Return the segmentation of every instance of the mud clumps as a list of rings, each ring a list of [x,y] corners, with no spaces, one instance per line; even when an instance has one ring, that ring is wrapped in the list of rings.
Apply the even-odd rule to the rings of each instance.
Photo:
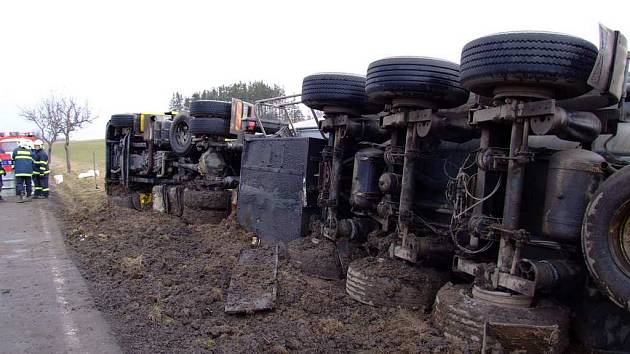
[[[121,271],[126,275],[133,279],[138,279],[143,277],[145,270],[143,262],[143,256],[141,255],[136,257],[124,257],[121,262]]]
[[[346,294],[344,280],[327,280],[307,275],[281,257],[277,275],[278,288],[275,310],[245,315],[229,315],[224,312],[229,283],[242,249],[251,248],[252,234],[244,231],[230,218],[218,224],[189,224],[180,218],[152,212],[141,212],[105,204],[79,213],[65,208],[60,215],[71,253],[88,284],[98,307],[108,318],[124,351],[130,353],[207,353],[297,352],[304,353],[329,352],[407,352],[448,351],[440,334],[426,325],[428,318],[422,311],[371,307],[357,302]]]
[[[324,279],[337,280],[342,279],[342,271],[335,245],[332,241],[319,238],[304,237],[290,242],[287,246],[287,253],[291,264],[306,274]]]

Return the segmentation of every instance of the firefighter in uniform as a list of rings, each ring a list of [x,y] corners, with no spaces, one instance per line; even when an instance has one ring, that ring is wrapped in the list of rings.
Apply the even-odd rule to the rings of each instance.
[[[37,199],[44,199],[48,198],[49,190],[49,186],[48,181],[50,172],[48,162],[49,159],[47,154],[43,148],[43,142],[38,139],[34,143],[34,147],[33,178],[35,187],[34,198]]]
[[[16,194],[18,197],[18,202],[20,203],[25,201],[24,196],[24,191],[25,189],[27,198],[31,198],[32,188],[33,162],[32,152],[29,148],[29,143],[23,138],[19,143],[17,148],[13,150],[12,157],[14,164],[14,172],[16,187]]]
[[[38,199],[41,194],[42,186],[41,188],[40,177],[39,166],[37,163],[37,154],[38,148],[37,141],[35,141],[34,144],[34,149],[32,149],[33,163],[33,172],[32,176],[33,190],[33,199]]]

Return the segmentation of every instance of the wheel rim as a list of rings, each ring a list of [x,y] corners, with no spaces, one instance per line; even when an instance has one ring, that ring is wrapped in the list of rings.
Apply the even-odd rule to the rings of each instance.
[[[626,201],[612,219],[613,220],[609,234],[609,243],[614,261],[626,276],[630,277],[630,201]]]
[[[188,140],[188,134],[189,128],[187,124],[182,123],[181,125],[180,123],[176,129],[176,141],[182,146],[186,144]]]

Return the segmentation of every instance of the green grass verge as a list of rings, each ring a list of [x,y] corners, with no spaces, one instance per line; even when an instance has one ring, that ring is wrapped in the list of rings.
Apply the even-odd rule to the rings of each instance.
[[[93,162],[93,154],[95,154],[95,158],[97,169],[103,172],[105,165],[105,141],[101,139],[99,140],[71,141],[70,144],[70,154],[73,170],[74,171],[83,171],[92,168]],[[55,165],[60,166],[65,166],[65,159],[64,142],[58,142],[53,145],[52,154],[55,161]]]

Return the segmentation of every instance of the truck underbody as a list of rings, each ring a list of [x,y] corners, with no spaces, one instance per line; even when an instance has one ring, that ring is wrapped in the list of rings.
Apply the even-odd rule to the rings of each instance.
[[[191,135],[173,126],[185,119],[182,115],[133,115],[133,124],[121,125],[112,117],[107,129],[108,194],[126,196],[137,209],[149,208],[184,216],[190,209],[220,218],[226,215],[238,187],[237,222],[257,234],[265,245],[285,244],[302,268],[323,277],[345,276],[348,296],[369,305],[433,309],[433,322],[452,342],[465,343],[474,351],[562,352],[567,347],[570,329],[595,350],[622,350],[630,347],[630,335],[603,342],[583,333],[606,329],[589,327],[587,321],[571,321],[571,316],[587,317],[591,302],[599,296],[616,305],[609,315],[630,319],[630,172],[627,143],[630,131],[626,39],[619,33],[602,28],[602,49],[576,37],[539,32],[498,34],[473,40],[463,49],[461,65],[438,59],[419,57],[397,57],[378,60],[368,66],[367,76],[333,73],[314,74],[304,78],[300,102],[325,114],[318,124],[323,138],[272,136],[239,138],[234,133],[234,114],[224,130],[195,130]],[[187,121],[194,129],[196,120],[221,119],[210,115],[199,115]],[[313,239],[313,246],[296,250],[292,245]],[[541,57],[550,62],[531,62],[531,57]]]

